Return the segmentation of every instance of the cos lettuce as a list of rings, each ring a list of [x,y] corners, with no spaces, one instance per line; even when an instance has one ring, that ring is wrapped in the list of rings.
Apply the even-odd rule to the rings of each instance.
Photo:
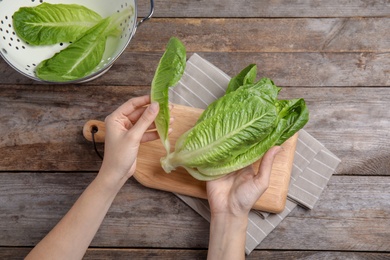
[[[181,41],[174,37],[172,37],[167,44],[166,50],[161,58],[152,81],[151,88],[151,100],[159,103],[160,107],[159,113],[155,120],[156,127],[163,144],[168,154],[170,150],[170,145],[168,137],[168,131],[170,118],[170,114],[168,104],[168,90],[178,82],[183,75],[186,64],[186,51],[184,46]]]
[[[15,31],[20,38],[32,45],[47,45],[65,42],[73,42],[86,32],[89,29],[98,23],[102,18],[99,14],[83,6],[74,4],[55,4],[43,3],[34,7],[21,7],[18,11],[13,14],[13,22]]]
[[[251,64],[240,72],[237,76],[231,79],[225,95],[209,105],[199,118],[195,126],[179,137],[176,143],[174,152],[170,153],[167,149],[167,156],[161,159],[162,168],[168,173],[179,167],[184,167],[194,178],[207,181],[219,178],[233,171],[240,169],[253,163],[262,157],[265,152],[273,146],[280,145],[298,131],[308,122],[309,115],[304,99],[278,100],[278,94],[281,89],[274,84],[270,79],[266,78],[256,81],[257,67]],[[168,114],[163,124],[157,127],[167,128]],[[164,99],[160,106],[165,106],[168,110],[168,102]],[[158,91],[167,94],[167,84],[165,88]],[[152,85],[152,94],[156,91]],[[157,126],[162,121],[156,121]]]

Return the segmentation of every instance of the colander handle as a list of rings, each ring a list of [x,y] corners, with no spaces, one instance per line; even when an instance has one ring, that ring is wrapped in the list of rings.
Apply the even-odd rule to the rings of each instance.
[[[142,19],[137,23],[137,27],[138,27],[144,22],[148,20],[152,17],[154,10],[154,0],[150,0],[150,11],[148,15]]]

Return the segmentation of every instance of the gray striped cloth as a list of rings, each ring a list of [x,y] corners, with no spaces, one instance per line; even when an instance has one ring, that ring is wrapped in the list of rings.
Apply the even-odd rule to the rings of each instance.
[[[246,241],[246,254],[250,254],[273,229],[298,205],[309,209],[313,208],[332,175],[340,162],[338,158],[328,150],[319,142],[304,130],[300,130],[295,155],[286,205],[284,211],[278,214],[274,214],[253,210],[250,212],[249,217]],[[175,87],[170,89],[169,98],[172,103],[205,109],[212,102],[223,95],[230,79],[231,78],[218,68],[197,54],[193,54],[188,61],[183,77]],[[206,200],[175,194],[207,220],[210,221],[210,212],[207,200]]]

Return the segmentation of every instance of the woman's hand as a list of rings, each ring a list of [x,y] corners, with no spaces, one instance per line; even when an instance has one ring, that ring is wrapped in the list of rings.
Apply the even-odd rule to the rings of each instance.
[[[207,182],[207,194],[210,206],[211,214],[231,214],[235,216],[247,215],[256,202],[268,187],[273,161],[276,155],[281,148],[279,147],[273,147],[263,156],[261,164],[256,175],[252,165],[251,165],[218,179]]]
[[[252,165],[227,175],[219,179],[207,182],[207,193],[211,214],[208,259],[232,259],[236,260],[245,258],[245,242],[249,211],[268,187],[273,161],[276,155],[280,151],[281,147],[273,147],[264,155],[257,174],[255,172]]]
[[[109,178],[113,184],[118,184],[122,185],[134,174],[136,167],[136,160],[139,148],[141,143],[158,139],[158,133],[155,131],[146,131],[156,127],[153,122],[158,113],[159,109],[158,103],[153,103],[147,106],[150,102],[150,96],[143,96],[131,99],[122,105],[112,113],[105,118],[106,132],[104,158],[99,175]]]

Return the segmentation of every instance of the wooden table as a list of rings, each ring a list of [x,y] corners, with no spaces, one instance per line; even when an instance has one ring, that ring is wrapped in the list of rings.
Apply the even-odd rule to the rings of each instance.
[[[189,55],[196,52],[230,75],[234,75],[251,62],[258,64],[260,76],[268,76],[284,89],[280,94],[285,97],[304,97],[311,113],[311,119],[305,129],[339,157],[342,162],[314,208],[308,211],[298,206],[261,244],[247,259],[324,258],[384,259],[390,256],[390,1],[351,1],[343,0],[309,1],[205,0],[196,1],[174,0],[156,0],[154,17],[139,28],[129,47],[107,74],[91,82],[81,85],[48,85],[38,83],[19,74],[0,59],[0,259],[21,258],[57,223],[96,174],[101,163],[90,143],[86,142],[81,133],[83,124],[90,119],[102,119],[127,99],[149,93],[151,80],[169,37],[177,35],[184,43]],[[209,223],[171,193],[145,188],[131,178],[119,193],[84,259],[171,259],[204,259],[207,252]],[[147,14],[150,2],[142,0],[139,4],[140,15]]]

